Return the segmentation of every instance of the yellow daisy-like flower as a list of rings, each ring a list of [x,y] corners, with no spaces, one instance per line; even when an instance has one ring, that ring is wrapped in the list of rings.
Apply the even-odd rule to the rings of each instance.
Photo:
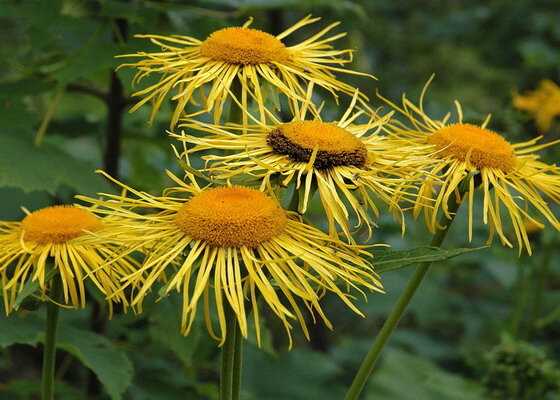
[[[529,112],[535,118],[536,124],[541,132],[546,132],[550,130],[553,120],[560,115],[560,87],[552,81],[548,80],[544,80],[539,83],[538,88],[523,95],[515,94],[513,99],[513,103],[516,108]]]
[[[60,279],[62,283],[64,304],[73,307],[85,307],[86,301],[85,279],[91,280],[103,294],[108,296],[117,293],[108,304],[112,314],[112,302],[122,303],[125,308],[129,303],[119,290],[119,280],[114,271],[127,275],[137,268],[132,260],[119,253],[118,245],[106,237],[107,228],[105,222],[88,211],[72,206],[52,206],[29,213],[21,222],[0,222],[0,268],[4,305],[7,314],[12,311],[18,294],[25,286],[28,281],[37,281],[43,294],[48,293],[50,268],[57,269],[57,275],[51,279]]]
[[[274,200],[258,190],[242,187],[200,188],[191,175],[189,185],[169,174],[180,186],[165,191],[161,198],[124,186],[134,197],[107,195],[103,200],[81,198],[96,205],[97,212],[116,217],[122,221],[123,233],[119,238],[133,248],[142,248],[146,255],[145,261],[140,269],[126,277],[125,281],[138,287],[131,304],[140,306],[156,281],[163,278],[167,281],[164,292],[179,291],[183,295],[182,331],[186,335],[192,327],[199,306],[203,307],[207,329],[212,337],[224,344],[227,329],[226,312],[235,313],[240,331],[245,338],[248,334],[248,313],[253,313],[257,343],[261,343],[259,297],[263,300],[271,312],[279,318],[290,336],[292,318],[299,321],[305,335],[309,337],[303,307],[320,317],[330,329],[331,324],[321,308],[320,299],[327,291],[335,294],[354,312],[361,314],[352,301],[352,296],[338,285],[356,289],[360,286],[382,292],[382,286],[368,261],[364,260],[365,249],[358,247],[351,247],[330,238],[318,230],[302,223],[283,210]],[[219,332],[215,331],[211,316],[217,316]]]
[[[312,82],[326,89],[336,96],[337,91],[351,94],[355,90],[351,86],[337,80],[334,73],[339,72],[356,75],[371,76],[346,69],[344,65],[352,62],[352,50],[337,50],[332,48],[331,43],[347,34],[341,33],[325,37],[338,23],[331,24],[299,44],[288,46],[282,41],[295,31],[321,19],[308,16],[276,36],[249,27],[252,19],[243,26],[226,28],[214,32],[203,41],[185,36],[139,35],[135,37],[146,38],[162,48],[161,52],[128,54],[121,57],[139,57],[140,61],[123,65],[139,69],[133,83],[138,82],[152,74],[162,75],[158,82],[132,94],[142,98],[130,111],[134,111],[148,102],[152,103],[151,121],[166,97],[173,91],[172,99],[177,102],[171,122],[172,129],[197,91],[204,99],[205,111],[213,110],[216,124],[220,119],[224,104],[228,97],[235,97],[245,110],[251,100],[257,104],[263,119],[266,97],[265,82],[284,95],[293,103],[302,100],[305,95],[307,83]],[[239,93],[231,90],[234,83],[240,88]]]
[[[469,179],[466,194],[468,202],[468,239],[472,240],[474,196],[478,183],[481,187],[483,199],[483,223],[489,226],[489,243],[496,234],[504,246],[513,247],[504,227],[504,210],[512,226],[520,253],[525,247],[530,255],[531,248],[527,232],[527,223],[543,226],[531,213],[530,206],[534,209],[556,229],[560,229],[560,223],[551,210],[545,197],[556,203],[560,203],[560,167],[541,162],[536,152],[560,142],[556,141],[546,144],[539,144],[540,138],[513,144],[509,143],[502,135],[487,128],[489,116],[481,126],[463,122],[461,106],[457,101],[458,123],[449,123],[450,113],[442,120],[431,119],[424,111],[422,104],[426,86],[417,106],[403,96],[402,108],[384,99],[407,118],[412,125],[396,122],[386,125],[387,130],[395,136],[424,147],[424,151],[432,160],[432,165],[428,171],[428,178],[422,183],[414,210],[415,217],[424,211],[428,228],[433,232],[437,227],[437,216],[440,209],[450,219],[447,207],[449,196],[457,195],[459,186],[464,179]],[[425,200],[435,197],[435,202],[426,207]],[[437,181],[430,177],[438,177]]]
[[[298,210],[301,214],[306,212],[310,199],[316,189],[323,205],[331,237],[339,237],[338,228],[346,238],[352,242],[351,215],[356,219],[355,228],[366,225],[370,237],[374,219],[379,213],[378,207],[372,198],[372,194],[386,203],[401,221],[404,228],[399,201],[407,198],[407,189],[422,177],[424,161],[421,157],[407,157],[414,149],[410,146],[396,146],[392,140],[378,134],[391,115],[380,118],[373,111],[356,106],[359,97],[356,92],[350,105],[338,121],[325,122],[316,114],[314,120],[307,120],[306,116],[310,101],[310,94],[291,122],[283,123],[270,114],[271,124],[263,124],[256,120],[254,125],[228,124],[224,126],[214,125],[186,119],[178,126],[188,131],[170,135],[186,144],[182,156],[186,158],[192,153],[214,149],[225,150],[229,153],[203,155],[208,165],[203,171],[218,179],[227,179],[249,175],[262,180],[261,189],[272,188],[271,180],[278,178],[284,187],[294,182],[296,190],[303,194],[300,198]],[[358,118],[365,115],[369,118],[363,123],[357,123]],[[190,130],[205,132],[199,136],[191,135]]]

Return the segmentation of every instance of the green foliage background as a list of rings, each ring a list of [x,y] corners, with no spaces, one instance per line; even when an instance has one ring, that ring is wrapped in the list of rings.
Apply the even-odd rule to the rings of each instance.
[[[71,202],[75,193],[91,194],[114,189],[92,171],[101,167],[136,187],[156,193],[169,183],[162,170],[178,170],[165,133],[170,118],[168,105],[152,126],[146,124],[148,109],[129,115],[132,71],[112,72],[119,62],[114,56],[147,48],[145,42],[131,38],[136,33],[184,34],[202,38],[217,28],[242,23],[248,16],[255,16],[255,26],[276,34],[310,12],[324,18],[324,23],[339,20],[349,34],[337,46],[358,49],[354,69],[374,73],[380,80],[348,79],[379,105],[375,91],[397,100],[404,91],[415,99],[431,73],[437,74],[427,101],[429,112],[441,117],[458,98],[464,106],[466,119],[479,122],[489,113],[493,114],[492,127],[513,141],[536,137],[536,128],[529,117],[511,108],[511,92],[534,87],[540,79],[560,80],[560,6],[553,1],[509,0],[402,1],[382,0],[341,1],[327,0],[249,0],[151,1],[129,0],[3,0],[0,5],[0,218],[10,220],[22,218],[21,205],[31,210],[59,202]],[[437,264],[418,294],[367,388],[364,399],[514,399],[559,398],[558,388],[551,385],[560,351],[560,270],[557,232],[547,230],[533,235],[534,256],[530,258],[497,246]],[[142,399],[217,398],[217,348],[201,327],[185,338],[178,335],[178,300],[172,297],[151,306],[140,316],[118,314],[105,324],[103,304],[92,289],[88,309],[63,312],[58,374],[58,399]],[[373,295],[361,306],[368,312],[365,320],[349,313],[333,299],[324,299],[336,329],[334,333],[315,326],[310,344],[298,335],[295,350],[288,353],[283,331],[270,320],[264,350],[247,343],[242,399],[340,399],[411,270],[403,269],[383,273],[387,295]],[[20,315],[0,319],[0,399],[35,399],[39,386],[40,348],[42,337],[42,308],[23,302]],[[410,221],[405,239],[389,217],[383,217],[375,239],[400,249],[426,245],[426,229]],[[467,247],[464,219],[458,218],[447,247]],[[517,355],[504,358],[516,365],[504,367],[497,352],[504,348]],[[485,230],[479,229],[472,246],[484,245]],[[337,105],[325,98],[327,115],[336,115]],[[558,122],[545,140],[557,139],[560,134]],[[549,162],[557,162],[559,152],[553,150],[544,155]],[[40,146],[34,145],[38,132],[46,133]],[[519,390],[514,383],[521,381],[528,390]],[[539,370],[526,375],[517,374],[531,368]]]

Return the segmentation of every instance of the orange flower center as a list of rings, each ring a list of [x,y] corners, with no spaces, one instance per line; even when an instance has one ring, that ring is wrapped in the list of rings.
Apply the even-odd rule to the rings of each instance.
[[[477,168],[493,168],[508,172],[515,168],[516,160],[513,147],[499,134],[490,130],[470,124],[464,124],[460,123],[447,126],[440,129],[428,137],[428,142],[437,146],[441,155],[451,157],[461,161],[467,160]]]
[[[175,219],[176,225],[186,234],[196,240],[201,240],[218,247],[245,247],[253,248],[266,241],[282,233],[287,223],[287,217],[284,210],[272,198],[257,190],[241,187],[221,187],[208,189],[194,196],[179,210]]]
[[[338,166],[363,166],[367,160],[367,149],[363,142],[357,137],[348,131],[333,124],[316,121],[297,121],[281,125],[268,134],[267,142],[276,153],[286,155],[291,159],[298,162],[308,162],[316,148],[317,152],[314,167],[320,169],[326,169]]]
[[[202,44],[200,49],[201,55],[216,61],[220,61],[232,64],[252,65],[286,61],[291,57],[284,44],[277,38],[267,33],[254,29],[239,27],[230,27],[213,32]]]
[[[38,210],[26,216],[22,222],[22,226],[24,233],[24,240],[35,242],[40,244],[57,243],[63,243],[80,236],[88,232],[96,231],[102,227],[101,221],[94,215],[88,211],[72,206],[53,206]]]

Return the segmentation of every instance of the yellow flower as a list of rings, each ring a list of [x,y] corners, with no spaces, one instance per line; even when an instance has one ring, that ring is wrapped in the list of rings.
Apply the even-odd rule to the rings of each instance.
[[[284,123],[269,114],[270,124],[264,124],[256,120],[254,125],[228,124],[224,126],[214,125],[185,119],[178,128],[186,128],[189,133],[171,134],[171,136],[185,143],[184,158],[195,152],[217,149],[229,152],[202,156],[208,165],[203,171],[218,179],[242,178],[247,175],[261,179],[261,190],[272,188],[271,180],[278,179],[282,186],[293,184],[301,194],[298,210],[303,215],[307,210],[308,204],[316,188],[326,216],[330,235],[338,238],[340,228],[343,236],[352,241],[352,216],[356,219],[355,228],[366,226],[371,237],[373,220],[380,213],[372,194],[388,205],[405,227],[398,202],[407,198],[407,189],[422,177],[424,161],[421,157],[407,157],[414,152],[413,146],[403,145],[396,146],[394,141],[378,134],[391,115],[380,117],[371,110],[357,107],[358,93],[354,95],[351,103],[338,121],[325,122],[310,108],[316,119],[306,120],[307,109],[310,105],[310,91],[305,104],[297,110],[292,122]],[[355,122],[364,114],[368,119],[362,123]],[[205,132],[197,137],[190,130]]]
[[[424,152],[433,160],[428,172],[428,177],[422,184],[414,211],[415,217],[424,211],[428,228],[433,232],[437,227],[437,214],[440,209],[450,219],[447,207],[449,197],[457,194],[460,183],[470,175],[466,196],[468,201],[468,239],[472,240],[474,197],[477,183],[481,185],[483,205],[483,223],[489,226],[488,244],[496,234],[504,246],[513,247],[505,232],[505,217],[511,223],[520,252],[525,248],[532,254],[527,232],[527,223],[543,224],[531,215],[535,210],[556,229],[560,229],[560,223],[551,210],[546,199],[556,203],[560,202],[560,168],[540,161],[537,152],[560,141],[545,144],[538,144],[540,138],[514,144],[510,143],[501,135],[487,128],[489,116],[481,126],[463,122],[461,106],[456,102],[459,123],[449,123],[450,113],[442,120],[431,119],[423,110],[422,102],[427,84],[417,106],[404,96],[402,108],[384,99],[408,119],[411,125],[395,122],[387,125],[387,130],[396,137],[424,146]],[[435,196],[435,202],[426,206],[424,201]]]
[[[36,281],[44,295],[48,294],[48,287],[50,268],[56,269],[59,273],[53,279],[60,279],[62,283],[64,304],[74,307],[85,307],[86,300],[85,279],[91,280],[103,294],[108,296],[118,291],[119,279],[115,277],[115,270],[123,274],[128,274],[136,269],[133,261],[119,253],[118,245],[105,237],[108,229],[105,222],[86,210],[72,206],[52,206],[29,213],[21,222],[0,222],[0,270],[4,303],[6,313],[11,313],[18,294],[29,281]],[[121,302],[126,308],[128,303],[123,294],[117,294],[108,305],[112,313],[112,302]]]
[[[156,197],[120,184],[135,197],[110,195],[100,200],[81,198],[94,204],[97,212],[117,217],[122,221],[123,235],[119,239],[136,249],[142,247],[146,257],[141,268],[124,279],[125,283],[135,285],[138,290],[133,297],[132,304],[141,308],[144,299],[157,280],[166,279],[165,294],[175,290],[183,293],[182,332],[186,335],[192,327],[199,306],[204,308],[204,318],[210,335],[223,345],[227,331],[226,312],[234,312],[243,337],[248,336],[248,316],[252,311],[257,342],[261,341],[259,299],[263,300],[270,312],[280,319],[291,339],[292,320],[299,321],[305,336],[309,336],[303,309],[308,309],[314,317],[319,316],[329,328],[333,327],[321,308],[320,299],[327,292],[335,293],[353,312],[361,314],[352,301],[352,295],[338,287],[356,288],[360,286],[382,292],[382,287],[369,262],[364,259],[365,249],[356,246],[351,247],[330,238],[318,230],[300,222],[280,207],[277,202],[260,191],[243,187],[200,188],[191,174],[189,185],[169,174],[180,186],[166,190],[163,196]],[[216,332],[212,317],[216,316],[219,332]]]
[[[293,103],[301,100],[305,96],[307,83],[312,82],[328,90],[336,97],[336,91],[353,94],[354,88],[337,80],[334,73],[339,72],[357,75],[371,76],[343,68],[344,64],[352,63],[352,50],[335,50],[330,43],[346,35],[342,33],[324,37],[340,23],[333,23],[299,44],[288,46],[283,43],[284,39],[295,31],[321,19],[307,16],[277,36],[249,28],[252,18],[244,26],[226,28],[214,32],[203,41],[185,36],[136,35],[141,38],[146,38],[162,48],[160,52],[150,53],[142,52],[121,56],[141,58],[138,62],[122,65],[138,68],[134,84],[153,74],[161,75],[160,81],[132,94],[142,98],[130,111],[134,111],[147,102],[152,102],[151,121],[170,92],[174,92],[172,99],[177,102],[171,122],[173,128],[189,102],[194,102],[193,96],[198,92],[204,98],[205,111],[213,110],[216,124],[220,119],[224,104],[228,97],[235,97],[244,110],[252,100],[259,108],[263,119],[267,91],[263,83],[272,84],[273,91],[282,93]],[[234,84],[240,88],[239,94],[232,90]]]
[[[516,108],[529,112],[535,118],[536,124],[541,132],[546,132],[550,130],[553,121],[555,117],[560,116],[560,86],[549,80],[544,80],[539,83],[538,88],[523,95],[515,94],[513,99],[513,103]]]
[[[544,228],[544,226],[542,224],[534,222],[535,221],[527,221],[525,224],[525,228],[526,230],[529,235],[536,234],[540,233]]]

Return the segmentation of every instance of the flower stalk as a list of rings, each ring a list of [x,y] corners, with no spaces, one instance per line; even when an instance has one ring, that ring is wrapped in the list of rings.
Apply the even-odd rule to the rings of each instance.
[[[222,357],[220,387],[220,400],[239,400],[241,385],[241,379],[243,351],[242,334],[240,330],[236,314],[230,305],[225,306],[227,330],[225,342],[222,348]],[[243,112],[232,99],[230,107],[229,116],[230,122],[240,122],[243,118]],[[232,86],[233,93],[237,96],[241,95],[242,90],[241,86],[238,82],[234,82]]]
[[[43,354],[42,379],[42,384],[41,388],[42,394],[42,400],[54,400],[54,384],[55,372],[56,350],[56,342],[59,308],[58,304],[56,304],[60,296],[61,290],[61,281],[58,277],[54,277],[52,281],[50,300],[46,305],[46,314],[47,316],[45,338]]]
[[[357,400],[371,375],[378,359],[393,333],[397,327],[408,306],[431,266],[431,262],[425,262],[419,264],[409,281],[404,291],[400,296],[375,339],[372,346],[361,364],[345,397],[345,400]],[[445,228],[436,231],[431,241],[430,245],[436,247],[440,247],[444,241],[451,225],[461,204],[465,194],[468,190],[469,184],[469,180],[474,178],[469,175],[459,186],[459,196],[450,196],[448,209],[451,219],[448,219],[445,214],[441,214],[439,224]]]
[[[226,307],[227,317],[227,330],[226,339],[222,349],[221,379],[220,380],[220,400],[239,400],[241,381],[243,349],[242,346],[242,335],[239,329],[236,314],[230,307]]]

